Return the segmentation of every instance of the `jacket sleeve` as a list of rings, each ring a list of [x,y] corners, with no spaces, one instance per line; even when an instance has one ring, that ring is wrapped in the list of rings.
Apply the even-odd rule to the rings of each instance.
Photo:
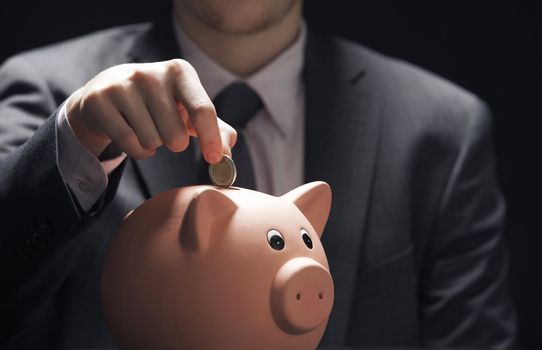
[[[26,326],[30,323],[44,301],[51,297],[70,271],[77,258],[78,248],[83,241],[78,232],[78,227],[89,223],[99,215],[103,204],[108,201],[116,190],[123,166],[111,174],[114,178],[94,210],[87,214],[80,210],[61,174],[58,164],[57,106],[54,94],[37,70],[21,57],[8,60],[0,70],[0,221],[2,225],[0,231],[0,271],[3,281],[0,293],[0,345],[4,339],[20,336]]]
[[[477,102],[471,109],[462,143],[444,190],[438,211],[438,217],[434,234],[427,243],[428,249],[421,274],[420,289],[422,336],[427,346],[448,347],[469,345],[474,347],[504,349],[512,347],[515,336],[515,316],[508,290],[508,253],[503,237],[503,221],[505,213],[505,204],[496,182],[490,128],[490,113],[484,104]]]

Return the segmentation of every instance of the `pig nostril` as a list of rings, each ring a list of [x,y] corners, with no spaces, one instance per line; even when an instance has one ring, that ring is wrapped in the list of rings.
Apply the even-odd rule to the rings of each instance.
[[[301,299],[301,294],[299,293],[296,294],[296,299],[299,300]]]
[[[319,299],[323,299],[323,294],[321,291],[318,295]]]

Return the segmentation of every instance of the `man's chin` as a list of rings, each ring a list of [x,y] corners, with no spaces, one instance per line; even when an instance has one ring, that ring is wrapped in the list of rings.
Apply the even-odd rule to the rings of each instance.
[[[299,0],[283,0],[279,2],[271,3],[263,1],[242,1],[237,3],[233,2],[231,7],[225,7],[226,1],[218,3],[214,0],[203,1],[199,0],[194,1],[184,0],[178,0],[182,8],[189,11],[198,21],[219,32],[232,35],[245,35],[257,33],[268,29],[285,18]]]
[[[208,22],[207,25],[219,32],[230,35],[240,35],[238,36],[254,34],[263,31],[273,25],[273,21],[269,20],[255,20],[250,22],[245,19],[237,19],[232,20],[232,19],[221,21]]]

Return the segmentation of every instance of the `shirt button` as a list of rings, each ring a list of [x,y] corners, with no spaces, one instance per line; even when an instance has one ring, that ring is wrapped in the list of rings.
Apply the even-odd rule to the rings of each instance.
[[[91,183],[84,181],[80,181],[78,185],[79,190],[84,193],[88,193],[92,192],[93,189],[93,185]]]

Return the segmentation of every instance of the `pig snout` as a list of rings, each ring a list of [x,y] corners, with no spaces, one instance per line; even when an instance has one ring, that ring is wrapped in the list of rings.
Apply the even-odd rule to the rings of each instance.
[[[332,308],[334,296],[333,282],[329,271],[323,266],[314,260],[306,257],[301,257],[290,260],[280,268],[274,279],[271,295],[271,310],[276,324],[284,331],[291,334],[299,334],[308,332],[326,322]]]

